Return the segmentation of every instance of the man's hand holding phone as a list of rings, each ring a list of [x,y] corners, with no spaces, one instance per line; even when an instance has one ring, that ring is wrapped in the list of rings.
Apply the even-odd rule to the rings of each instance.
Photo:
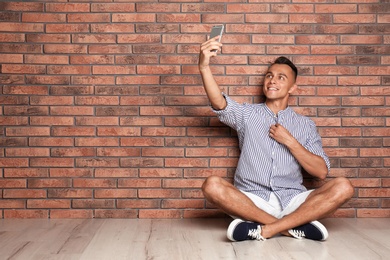
[[[221,40],[224,26],[222,25],[218,25],[213,27],[211,31],[209,40],[201,44],[199,62],[199,67],[200,71],[201,69],[209,66],[210,57],[217,56],[217,52],[221,50],[222,45]]]

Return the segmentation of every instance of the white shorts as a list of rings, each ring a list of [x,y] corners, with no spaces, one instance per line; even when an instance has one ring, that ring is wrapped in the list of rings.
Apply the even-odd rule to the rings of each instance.
[[[256,206],[269,214],[279,219],[295,211],[306,199],[313,190],[309,190],[299,194],[293,198],[285,209],[283,211],[280,202],[276,195],[272,192],[269,201],[267,201],[256,195],[248,192],[242,191],[241,192],[247,196]]]

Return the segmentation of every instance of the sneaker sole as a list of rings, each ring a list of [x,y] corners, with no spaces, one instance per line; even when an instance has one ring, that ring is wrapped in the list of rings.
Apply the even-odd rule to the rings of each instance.
[[[324,238],[320,241],[325,241],[328,237],[329,235],[327,230],[323,224],[322,224],[318,221],[311,221],[313,222],[309,222],[318,229],[322,233],[323,237]]]
[[[229,226],[227,230],[227,238],[232,241],[235,242],[236,242],[238,241],[233,238],[233,233],[237,225],[245,221],[242,220],[240,219],[236,219],[232,221]]]

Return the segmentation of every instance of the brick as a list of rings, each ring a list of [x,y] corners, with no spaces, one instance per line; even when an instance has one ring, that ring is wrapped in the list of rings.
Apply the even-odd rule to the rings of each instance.
[[[314,55],[323,54],[343,55],[354,54],[355,52],[355,47],[353,46],[339,46],[341,45],[336,46],[328,45],[329,46],[323,45],[315,45],[310,47],[311,51],[311,54],[316,54]]]
[[[269,6],[270,5],[257,3],[253,4],[238,4],[232,3],[234,4],[227,4],[227,13],[253,13],[251,12],[258,13],[263,13],[271,11]]]
[[[112,14],[112,22],[117,23],[152,23],[156,21],[156,17],[155,14],[141,14],[137,13],[135,14]]]
[[[342,125],[345,126],[383,126],[385,125],[385,121],[384,118],[343,118],[342,121]]]
[[[144,136],[151,136],[155,137],[162,136],[166,137],[167,136],[185,136],[185,128],[164,127],[163,127],[149,127],[141,129],[141,135]]]
[[[60,33],[58,32],[67,33],[85,33],[89,32],[89,28],[87,24],[46,24],[46,32],[51,33]]]
[[[238,159],[236,158],[221,158],[215,159],[217,158],[211,158],[210,161],[210,166],[213,167],[236,167],[238,162]]]
[[[64,55],[44,55],[33,54],[29,55],[25,55],[25,61],[26,63],[39,64],[68,64],[69,62],[69,57]],[[47,39],[44,39],[44,41],[47,41]]]
[[[43,22],[44,23],[62,23],[66,22],[66,15],[64,14],[43,13],[30,13],[24,12],[26,13],[22,13],[22,22],[29,23]]]
[[[249,14],[251,13],[247,14],[246,13],[245,20],[248,23],[280,23],[287,23],[288,21],[288,15],[286,14],[264,14],[260,15],[256,14]]]
[[[201,22],[201,14],[171,14],[167,14],[163,13],[165,14],[157,14],[157,19],[156,19],[158,23],[197,23]]]
[[[44,177],[48,177],[48,169],[40,168],[7,168],[5,169],[4,170],[4,177],[9,178],[25,178]]]
[[[369,35],[371,36],[360,35],[356,35],[352,36],[342,35],[340,39],[340,43],[343,44],[381,44],[382,42],[382,38],[381,36],[377,36]]]
[[[161,105],[164,103],[162,97],[158,97],[150,96],[151,97],[146,96],[142,97],[132,96],[129,96],[125,97],[121,97],[120,104],[123,105],[138,105],[142,106],[147,105],[155,105],[153,106]]]
[[[131,157],[136,156],[136,157],[141,155],[141,149],[139,148],[97,148],[97,156],[110,157],[115,157],[119,156],[124,157]]]
[[[23,56],[19,54],[0,54],[0,62],[3,63],[22,63],[23,59]],[[2,38],[1,41],[3,41]]]
[[[50,134],[50,128],[46,127],[8,127],[6,130],[6,135],[9,136],[49,136]]]
[[[33,167],[73,167],[74,165],[74,160],[71,158],[30,158],[30,166]]]
[[[45,73],[46,68],[42,65],[21,65],[7,64],[3,64],[2,67],[2,73],[17,74],[25,73],[28,74],[41,74]]]
[[[119,160],[116,158],[76,158],[76,162],[75,163],[76,167],[119,167]]]
[[[53,178],[60,177],[92,177],[93,175],[93,170],[89,169],[69,168],[51,168],[50,171],[50,177],[55,177]],[[95,176],[98,177],[105,177],[103,176]]]
[[[4,22],[0,22],[1,27],[3,32],[11,32],[15,31],[20,32],[43,32],[44,30],[43,24],[34,23],[26,24],[28,23],[21,24],[23,23]]]
[[[44,49],[45,53],[52,54],[67,54],[71,53],[78,54],[82,54],[87,52],[87,48],[85,45],[77,44],[60,44],[62,45],[54,44],[45,44]]]
[[[195,137],[197,138],[186,137],[182,137],[184,138],[165,138],[166,146],[187,146],[192,147],[203,146],[207,146],[208,142],[207,138],[201,138]]]
[[[32,116],[31,118],[30,116],[30,125],[73,125],[73,123],[74,119],[71,117],[53,117],[49,116],[45,117],[36,116]]]
[[[114,171],[110,168],[97,168],[99,169],[95,169],[95,173],[94,176],[98,178],[111,178],[115,177],[122,178],[137,177],[138,175],[138,171],[137,169],[133,169],[119,168]],[[92,177],[92,174],[88,175],[90,176],[79,176],[82,177]]]
[[[137,190],[133,189],[101,189],[99,190],[95,190],[95,195],[93,196],[97,199],[108,199],[110,198],[115,199],[132,198],[136,198],[137,196]]]
[[[334,23],[356,23],[360,24],[367,23],[375,23],[376,15],[372,14],[335,14],[334,13],[333,18]]]
[[[185,200],[181,199],[176,200],[174,199],[167,199],[162,201],[162,205],[161,208],[165,208],[167,209],[171,208],[172,209],[185,209],[196,208],[201,209],[203,208],[205,203],[204,200],[200,199],[196,200],[190,199]]]
[[[3,11],[0,15],[0,21],[17,22],[19,21],[19,15],[18,13],[10,12],[5,12]]]
[[[382,139],[380,138],[340,138],[340,146],[345,147],[367,147],[382,146]]]
[[[88,157],[97,155],[94,148],[52,148],[50,153],[52,157],[72,157],[83,156]]]
[[[50,74],[89,74],[91,70],[91,67],[89,66],[63,66],[58,65],[54,66],[48,66],[47,69],[47,73]]]
[[[183,215],[184,218],[223,218],[227,215],[225,213],[220,210],[211,209],[203,210],[193,210],[189,209],[191,210],[184,210]]]
[[[117,208],[121,209],[122,208],[158,208],[160,204],[160,200],[152,199],[118,199],[117,204]]]
[[[342,100],[342,105],[345,106],[369,106],[382,106],[386,103],[385,102],[383,97],[343,97]]]
[[[103,125],[118,125],[119,120],[118,118],[110,117],[76,117],[76,125],[90,125],[94,126]],[[62,117],[60,118],[65,118],[63,117]]]
[[[171,158],[167,158],[166,160],[165,158],[165,166],[168,167],[207,167],[208,165],[208,161],[207,159],[193,158],[174,158],[176,159]]]
[[[180,157],[184,156],[184,149],[182,148],[149,148],[145,147],[147,148],[142,148],[142,156],[145,157]]]
[[[6,148],[5,151],[6,156],[9,157],[45,157],[50,155],[50,151],[49,148]]]
[[[96,23],[102,23],[106,22],[106,23],[110,22],[110,14],[106,13],[95,13],[91,14],[79,13],[75,14],[69,13],[71,14],[67,14],[67,19],[69,23],[83,23],[87,22]],[[115,35],[107,35],[106,37],[110,38]],[[74,39],[75,37],[77,39],[79,35],[74,35]],[[83,37],[82,35],[79,36]]]
[[[336,4],[331,4],[315,5],[315,12],[318,13],[339,13],[356,13],[357,11],[358,6],[355,4],[342,4],[338,3]]]
[[[164,180],[163,181],[163,188],[201,188],[202,185],[204,181],[203,179],[166,179]]]
[[[48,198],[92,198],[92,190],[90,189],[49,189],[47,194]]]
[[[165,210],[162,209],[158,210],[146,209],[143,209],[139,210],[139,218],[144,219],[142,218],[151,219],[155,219],[153,218],[160,219],[166,219],[164,218],[170,219],[179,218],[181,217],[181,213],[180,210],[169,210],[171,209]]]
[[[89,12],[90,10],[90,4],[84,3],[47,3],[46,6],[46,11],[49,12],[70,12],[68,13],[75,12]]]
[[[3,198],[46,198],[46,192],[45,190],[33,189],[5,189],[3,192]]]
[[[4,33],[0,33],[0,41],[3,42],[24,42],[25,36],[26,38],[25,34],[18,34]]]
[[[25,208],[25,202],[22,200],[3,199],[2,199],[0,202],[0,208],[3,209],[21,209]]]
[[[9,209],[11,210],[4,210],[4,218],[7,219],[11,219],[9,218],[15,219],[13,218],[22,219],[29,219],[38,218],[47,219],[49,215],[48,212],[48,210],[25,210],[21,209],[19,210]]]
[[[27,202],[27,208],[30,209],[38,208],[41,209],[53,209],[70,208],[71,203],[70,200],[50,200],[46,199],[40,200],[32,199],[28,199]]]
[[[69,179],[52,179],[54,178],[46,179],[40,179],[36,178],[38,179],[29,179],[28,182],[28,188],[64,188],[71,187],[71,180]]]
[[[21,53],[41,53],[42,51],[42,46],[37,44],[27,44],[29,45],[23,44],[7,44],[5,43],[0,46],[0,52],[4,52]]]
[[[93,66],[92,69],[92,74],[131,74],[135,74],[135,67],[133,66],[111,66],[107,65],[109,66]]]
[[[30,94],[41,95],[47,95],[48,93],[48,87],[46,86],[4,86],[3,91],[4,94],[26,95]]]
[[[5,188],[26,188],[26,180],[20,179],[0,179],[0,187]]]
[[[366,210],[368,209],[358,209],[357,212],[357,217],[360,218],[386,218],[390,217],[390,210],[388,209],[372,209]]]
[[[120,179],[118,182],[118,187],[123,188],[161,188],[161,180],[159,179],[149,179],[143,178],[145,179],[133,178],[129,178],[125,179]]]
[[[15,167],[28,167],[28,159],[26,158],[0,158],[0,167],[4,168]]]
[[[122,219],[137,218],[138,216],[138,211],[136,210],[112,210],[96,209],[95,212],[95,218],[117,218]]]
[[[342,158],[340,159],[341,163],[341,167],[362,167],[360,168],[369,167],[378,167],[382,165],[382,161],[381,159],[371,158]]]
[[[123,167],[136,167],[140,168],[151,167],[163,167],[164,163],[162,158],[133,158],[135,157],[132,158],[120,159],[120,165]]]
[[[29,146],[49,146],[47,147],[56,146],[73,146],[74,140],[73,142],[73,138],[63,138],[37,137],[30,137],[29,140]]]
[[[50,211],[50,218],[53,219],[65,219],[63,218],[70,219],[89,219],[93,218],[93,211],[91,210],[83,210],[71,209],[67,210],[63,209],[53,209],[51,210]]]
[[[149,198],[179,198],[180,196],[180,190],[178,189],[140,189],[139,191],[138,189],[138,194],[139,198],[144,198],[142,199]]]
[[[114,208],[114,200],[110,199],[92,199],[94,200],[88,199],[76,199],[72,200],[72,208],[79,209],[87,209],[102,208],[100,209],[109,208]]]
[[[364,169],[364,168],[359,170],[359,177],[388,177],[390,176],[389,173],[388,169],[384,168],[368,168]]]

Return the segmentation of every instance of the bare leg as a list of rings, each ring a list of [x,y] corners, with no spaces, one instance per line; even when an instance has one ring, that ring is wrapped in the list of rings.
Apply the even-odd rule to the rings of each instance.
[[[350,182],[345,178],[340,177],[332,180],[326,183],[322,186],[311,193],[306,200],[297,210],[275,222],[262,227],[262,235],[266,238],[271,237],[281,232],[312,221],[323,218],[332,213],[353,196],[354,190]]]
[[[230,215],[236,216],[245,220],[257,222],[264,224],[269,224],[274,222],[278,219],[276,218],[257,207],[249,198],[240,191],[233,185],[225,180],[219,177],[215,176],[209,176],[202,186],[202,190],[207,200]]]
[[[207,200],[212,203],[217,207],[221,209],[228,214],[234,216],[238,217],[244,220],[256,222],[263,224],[270,224],[276,222],[278,219],[262,210],[255,205],[249,198],[240,191],[233,185],[225,180],[219,177],[215,176],[211,176],[207,178],[202,187],[202,190]],[[281,233],[285,235],[289,235],[287,231],[281,231]]]
[[[282,218],[278,219],[260,209],[246,196],[231,184],[222,178],[214,176],[209,176],[202,187],[203,192],[207,200],[226,212],[228,214],[236,216],[246,220],[257,222],[263,224],[262,231],[262,236],[268,238],[280,233],[288,235],[287,230],[314,220],[322,218],[332,213],[353,195],[353,187],[347,179],[343,178],[337,178],[330,181],[311,193],[304,203],[294,212],[289,215]]]

